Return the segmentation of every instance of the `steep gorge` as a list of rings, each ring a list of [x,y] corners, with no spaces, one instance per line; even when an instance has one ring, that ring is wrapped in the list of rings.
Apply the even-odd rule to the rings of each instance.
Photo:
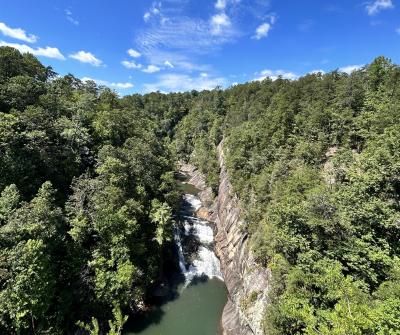
[[[264,334],[262,324],[268,302],[267,294],[269,289],[270,271],[256,263],[251,250],[247,233],[242,229],[243,223],[241,217],[242,211],[239,200],[233,190],[225,165],[223,143],[218,146],[218,157],[220,166],[219,187],[218,195],[214,198],[211,188],[206,185],[204,175],[192,165],[186,164],[181,167],[183,171],[191,176],[189,183],[194,185],[201,190],[199,196],[203,205],[198,211],[197,215],[215,223],[216,227],[216,252],[221,262],[221,268],[228,291],[228,301],[224,309],[221,322],[224,335],[259,335]]]

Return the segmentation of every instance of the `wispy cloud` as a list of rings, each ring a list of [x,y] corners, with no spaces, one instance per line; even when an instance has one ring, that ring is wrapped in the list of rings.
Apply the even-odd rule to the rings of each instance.
[[[390,9],[394,8],[394,4],[393,4],[392,0],[377,0],[367,3],[365,7],[368,14],[369,15],[375,15],[379,13],[379,12],[383,10]]]
[[[7,46],[12,47],[18,50],[22,53],[30,53],[36,56],[40,56],[50,58],[62,60],[65,60],[65,58],[59,50],[58,48],[52,47],[43,47],[33,48],[25,44],[11,43],[3,41],[0,40],[0,47],[3,46]]]
[[[149,23],[137,35],[135,39],[135,43],[138,50],[149,63],[159,67],[171,67],[165,64],[167,60],[172,64],[176,70],[187,71],[203,71],[207,70],[207,65],[201,64],[197,64],[197,60],[202,56],[217,51],[221,45],[234,41],[241,33],[227,12],[215,12],[208,18],[187,15],[184,9],[187,3],[186,1],[178,0],[167,0],[162,3],[158,2],[153,2],[152,6],[145,12],[145,19]],[[228,1],[224,1],[224,8],[228,11]],[[240,0],[229,0],[229,3],[235,3]],[[220,5],[216,7],[223,8]]]
[[[79,21],[74,18],[72,12],[68,9],[65,10],[66,19],[71,23],[76,26],[79,26]]]
[[[365,65],[350,65],[343,67],[339,68],[339,71],[342,72],[349,74],[350,74],[355,71],[359,70]]]
[[[170,62],[168,60],[164,62],[164,65],[168,68],[174,68],[174,65]]]
[[[218,16],[214,16],[208,21],[198,18],[191,18],[184,16],[169,17],[167,21],[154,23],[151,27],[143,31],[137,36],[136,41],[141,50],[147,57],[158,53],[158,51],[167,51],[195,54],[202,54],[210,52],[220,45],[230,41],[237,36],[233,29],[221,29],[231,27],[230,19],[222,14]]]
[[[0,31],[3,35],[16,39],[30,43],[34,43],[37,42],[37,36],[30,34],[26,33],[26,31],[20,28],[12,28],[8,26],[4,23],[0,21]]]
[[[215,8],[221,10],[225,9],[227,2],[227,0],[217,0],[217,2],[215,4]]]
[[[214,6],[217,10],[224,11],[228,6],[229,5],[236,5],[242,2],[242,0],[217,0],[214,5]],[[269,0],[256,0],[256,2],[261,3],[264,5],[266,5],[266,3],[269,3]],[[246,6],[249,6],[247,3]],[[254,2],[253,0],[251,1]]]
[[[125,83],[110,83],[110,86],[113,87],[121,89],[127,89],[132,88],[135,86],[131,83],[127,82]]]
[[[120,63],[125,67],[129,69],[138,69],[142,68],[142,64],[137,64],[136,62],[132,61],[125,60]]]
[[[162,69],[161,68],[155,65],[148,65],[147,67],[142,70],[142,71],[146,73],[151,73],[149,74],[158,72]]]
[[[122,82],[116,82],[116,83],[98,79],[94,79],[89,77],[84,77],[81,79],[83,82],[92,81],[98,84],[98,85],[102,85],[118,89],[129,89],[134,87],[134,85],[132,83],[128,82],[120,83]]]
[[[84,51],[79,51],[75,53],[70,55],[69,56],[69,57],[83,63],[87,63],[93,66],[100,67],[103,63],[100,59],[96,58],[92,53]]]
[[[273,70],[267,69],[255,74],[258,76],[253,80],[257,81],[261,81],[267,78],[269,78],[273,80],[277,80],[279,78],[291,80],[295,80],[299,78],[300,77],[296,74],[290,71],[282,70]]]
[[[155,16],[159,16],[161,12],[162,3],[160,2],[153,2],[153,3],[150,9],[146,12],[145,13],[143,17],[144,21],[147,22],[153,17]]]
[[[400,36],[400,27],[396,29],[396,31]]]
[[[162,67],[151,64],[143,68],[143,65],[134,61],[129,61],[125,60],[120,63],[124,66],[129,69],[142,69],[143,72],[148,73],[154,73],[167,69],[171,69],[175,68],[173,64],[171,62],[167,61],[164,62]]]
[[[225,34],[227,28],[228,29],[232,24],[230,18],[224,13],[220,13],[211,17],[210,24],[211,22],[211,33],[214,35],[221,35]]]
[[[268,14],[269,0],[214,0],[214,8],[208,17],[186,14],[194,12],[186,10],[190,2],[186,0],[165,0],[153,2],[149,9],[144,12],[144,19],[147,23],[141,31],[135,36],[135,48],[143,57],[142,64],[151,64],[140,69],[145,72],[152,73],[159,71],[169,71],[173,69],[174,73],[157,74],[158,82],[146,84],[145,90],[150,91],[158,90],[165,91],[177,91],[195,89],[213,88],[219,85],[226,85],[226,80],[215,73],[214,69],[210,65],[202,63],[206,56],[217,53],[224,45],[237,42],[238,38],[246,35],[250,37],[255,34],[254,30],[249,31],[247,22],[249,16],[261,21],[260,25],[267,23],[269,25],[267,33],[260,28],[259,38],[265,37],[276,22],[276,15]],[[129,66],[127,60],[124,66]],[[204,76],[199,73],[208,74]],[[134,64],[130,64],[132,69]]]
[[[158,77],[158,82],[149,84],[144,84],[144,93],[159,91],[164,92],[180,92],[194,90],[211,90],[219,86],[226,86],[227,82],[225,78],[220,77],[196,76],[192,76],[185,74],[163,74]]]

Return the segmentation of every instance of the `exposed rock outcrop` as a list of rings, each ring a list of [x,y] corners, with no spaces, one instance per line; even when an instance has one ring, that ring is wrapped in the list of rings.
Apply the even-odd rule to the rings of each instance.
[[[250,248],[247,234],[243,230],[243,222],[241,219],[241,210],[239,199],[235,195],[226,170],[222,144],[219,144],[218,151],[221,171],[220,176],[219,193],[217,198],[218,206],[218,211],[216,245],[216,252],[221,261],[222,271],[229,293],[229,301],[225,308],[222,321],[225,335],[250,334],[260,335],[264,334],[262,325],[263,317],[265,314],[267,306],[267,294],[269,289],[270,277],[270,271],[256,263],[252,252]]]
[[[225,166],[222,144],[219,144],[218,151],[221,170],[218,196],[214,198],[211,188],[206,187],[204,176],[194,167],[190,165],[182,165],[181,170],[191,176],[189,182],[201,190],[199,196],[204,206],[198,210],[201,217],[216,223],[216,254],[220,258],[222,272],[228,291],[228,301],[224,309],[222,319],[222,326],[224,335],[263,335],[262,321],[268,304],[267,296],[270,280],[270,271],[256,263],[250,248],[247,234],[242,230],[241,210],[239,201],[233,191]]]

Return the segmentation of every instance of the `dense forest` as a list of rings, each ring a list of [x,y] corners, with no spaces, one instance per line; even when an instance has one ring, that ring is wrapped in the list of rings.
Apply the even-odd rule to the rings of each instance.
[[[207,174],[209,183],[217,191],[218,181],[218,165],[215,156],[217,145],[222,138],[230,178],[246,212],[244,230],[250,235],[252,247],[260,263],[272,269],[273,279],[269,305],[264,324],[266,334],[331,334],[336,335],[363,334],[400,334],[400,83],[400,67],[380,56],[369,65],[349,75],[336,71],[326,74],[310,74],[294,81],[279,79],[238,85],[218,93],[214,106],[204,104],[202,100],[178,125],[175,140],[178,157],[190,159]]]
[[[259,262],[272,270],[273,278],[269,305],[264,324],[266,334],[362,334],[373,335],[400,334],[400,122],[400,68],[384,57],[377,58],[369,65],[349,75],[341,72],[309,74],[297,80],[267,79],[210,91],[167,94],[156,93],[120,97],[114,92],[93,82],[83,82],[71,75],[61,77],[29,54],[21,54],[10,47],[0,47],[0,307],[0,334],[64,334],[81,328],[92,334],[104,333],[119,334],[128,315],[142,309],[150,292],[163,275],[164,261],[172,251],[173,214],[179,205],[179,193],[174,177],[178,161],[190,161],[205,173],[209,185],[217,192],[219,173],[217,146],[222,141],[231,181],[245,211],[243,230],[249,234],[252,247]]]
[[[64,334],[77,328],[76,323],[95,334],[98,328],[107,330],[111,334],[119,334],[126,315],[141,308],[148,292],[162,274],[162,256],[171,236],[171,214],[179,198],[174,179],[175,159],[168,146],[166,126],[159,114],[164,107],[157,94],[153,96],[120,98],[107,88],[96,86],[93,82],[83,83],[72,76],[58,77],[50,68],[46,68],[34,57],[6,47],[0,49],[0,313],[0,334]],[[165,97],[172,104],[180,96]]]

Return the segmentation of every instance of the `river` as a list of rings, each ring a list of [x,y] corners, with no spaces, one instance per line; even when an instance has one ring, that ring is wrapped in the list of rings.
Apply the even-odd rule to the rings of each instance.
[[[201,202],[197,195],[198,191],[191,185],[184,182],[180,185],[185,193],[182,198],[182,205],[174,236],[177,259],[179,265],[180,273],[175,274],[175,283],[174,294],[165,298],[160,304],[156,306],[146,315],[133,321],[125,335],[217,335],[221,334],[220,324],[223,308],[227,300],[227,291],[220,270],[220,263],[214,252],[214,237],[213,224],[201,219],[197,218],[195,214],[197,210],[201,206]]]

